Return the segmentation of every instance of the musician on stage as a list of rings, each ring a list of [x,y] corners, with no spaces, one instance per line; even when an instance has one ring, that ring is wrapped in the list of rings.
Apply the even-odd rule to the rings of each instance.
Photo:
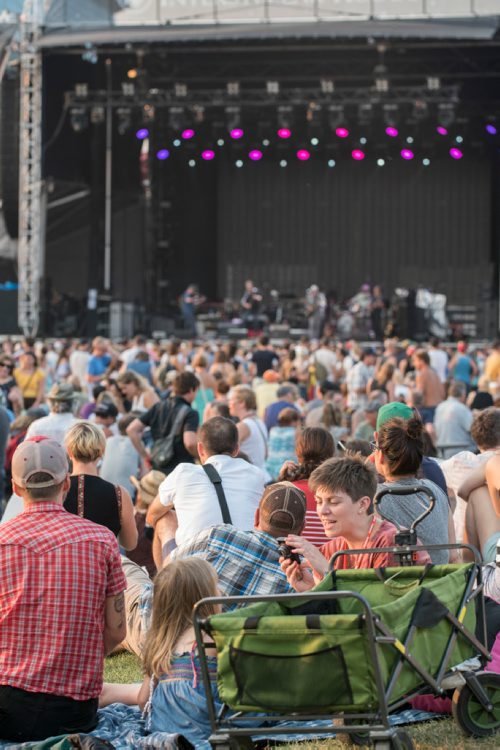
[[[180,303],[184,329],[188,332],[190,337],[195,337],[197,333],[196,326],[196,308],[205,302],[206,298],[202,295],[199,294],[198,287],[194,284],[190,284],[181,295]]]
[[[309,337],[312,339],[320,339],[325,320],[327,302],[325,294],[319,290],[319,286],[313,283],[306,291],[306,313],[308,320]]]
[[[245,281],[245,287],[243,295],[240,301],[240,305],[242,309],[242,317],[246,325],[250,327],[258,327],[260,310],[263,297],[259,289],[254,284],[251,279]]]

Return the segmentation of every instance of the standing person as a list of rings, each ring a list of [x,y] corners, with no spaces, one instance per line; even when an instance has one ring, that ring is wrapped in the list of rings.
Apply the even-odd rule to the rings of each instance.
[[[258,326],[260,310],[263,297],[259,289],[254,284],[252,280],[249,279],[245,281],[244,290],[240,303],[242,310],[242,317],[246,325],[254,328]]]
[[[67,511],[106,527],[117,537],[120,544],[126,550],[135,549],[137,542],[137,531],[134,518],[132,499],[124,487],[112,484],[99,477],[97,465],[104,454],[106,442],[102,431],[90,422],[81,421],[75,424],[68,432],[65,439],[65,447],[72,464],[72,473],[64,502],[64,506]]]
[[[372,292],[372,297],[370,309],[371,326],[376,340],[381,341],[383,340],[384,332],[384,319],[385,307],[386,307],[382,292],[382,288],[378,285],[374,285]]]
[[[16,450],[12,463],[14,491],[22,497],[25,512],[0,527],[0,685],[0,738],[18,743],[76,732],[91,732],[97,724],[98,697],[102,687],[103,659],[125,638],[124,595],[126,584],[115,539],[107,529],[67,513],[63,510],[63,498],[69,487],[68,463],[65,451],[55,440],[40,438],[24,441]]]
[[[81,387],[84,388],[87,379],[86,379],[88,364],[90,357],[88,340],[83,338],[79,340],[76,346],[70,355],[69,362],[71,372],[73,376],[77,377]]]
[[[462,450],[474,451],[476,447],[470,432],[473,419],[472,411],[465,403],[467,391],[466,383],[455,381],[450,384],[448,391],[448,398],[437,406],[434,419],[434,428],[436,436],[436,447],[442,451],[442,457],[446,459]]]
[[[182,314],[184,327],[190,337],[195,337],[197,332],[196,329],[196,308],[205,301],[205,298],[199,294],[197,285],[190,283],[181,296],[181,312]]]
[[[204,353],[198,353],[193,357],[192,364],[193,370],[199,381],[200,385],[192,406],[198,413],[201,422],[203,418],[204,411],[207,405],[213,401],[215,397],[216,379],[208,372],[208,360]]]
[[[347,399],[347,406],[353,411],[364,408],[368,402],[367,387],[374,374],[374,367],[376,359],[376,355],[374,350],[370,348],[366,348],[362,351],[361,360],[354,365],[349,371],[346,378],[346,383],[348,392]]]
[[[438,374],[440,380],[443,384],[447,381],[448,367],[448,354],[440,347],[440,340],[436,337],[430,338],[430,347],[428,351],[430,361],[430,365],[434,371]]]
[[[252,464],[264,470],[267,451],[268,432],[265,424],[256,414],[257,405],[254,391],[247,386],[239,385],[232,389],[229,396],[229,407],[231,416],[238,418],[237,428],[239,437],[241,451],[247,455]]]
[[[312,284],[306,291],[305,297],[306,301],[306,314],[308,318],[308,323],[309,337],[312,339],[320,339],[325,321],[326,310],[327,304],[326,297],[316,284]]]
[[[416,372],[415,390],[420,391],[423,396],[423,405],[420,411],[424,424],[433,424],[435,412],[437,406],[444,398],[444,386],[437,373],[432,369],[428,352],[423,349],[419,349],[414,352],[412,359]]]
[[[46,378],[44,373],[38,366],[36,355],[31,351],[26,351],[21,354],[19,360],[19,365],[14,371],[14,378],[22,394],[25,410],[34,407],[38,407],[43,402]]]
[[[89,359],[87,367],[86,381],[92,386],[101,383],[114,362],[118,362],[119,356],[117,352],[113,349],[108,341],[102,337],[99,336],[94,338],[92,345],[92,354]]]
[[[500,385],[500,340],[495,340],[492,345],[491,350],[485,362],[484,369],[484,374],[490,390],[490,391],[494,397]]]
[[[478,374],[478,368],[472,357],[467,354],[467,345],[465,341],[459,341],[457,344],[457,352],[452,358],[449,363],[449,370],[454,381],[459,381],[465,383],[468,392],[469,391],[472,383],[472,379]]]
[[[146,463],[150,464],[155,469],[168,475],[181,462],[193,463],[197,455],[197,431],[199,423],[198,413],[191,406],[199,387],[199,381],[192,372],[182,372],[176,376],[173,382],[173,396],[154,405],[146,412],[128,426],[127,433],[136,449]],[[145,427],[150,427],[153,444],[151,450],[147,449],[141,440]]]
[[[270,344],[269,336],[265,335],[261,335],[258,340],[256,348],[251,357],[251,374],[261,379],[267,370],[273,370],[275,366],[277,366],[279,359],[277,354]]]

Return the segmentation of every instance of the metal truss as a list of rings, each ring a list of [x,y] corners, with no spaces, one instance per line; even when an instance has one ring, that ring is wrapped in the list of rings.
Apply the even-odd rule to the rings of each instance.
[[[18,272],[19,285],[18,306],[18,324],[25,335],[35,336],[38,330],[40,314],[40,284],[44,254],[44,239],[42,231],[42,181],[41,177],[42,143],[42,65],[41,54],[37,48],[37,40],[41,32],[42,0],[25,0],[20,27],[20,144]]]

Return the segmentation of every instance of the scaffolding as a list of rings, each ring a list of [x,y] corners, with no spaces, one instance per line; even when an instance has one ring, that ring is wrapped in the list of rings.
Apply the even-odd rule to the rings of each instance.
[[[44,239],[42,231],[42,74],[42,61],[37,42],[41,32],[43,0],[25,0],[23,11],[20,21],[20,137],[18,273],[19,283],[18,308],[18,324],[25,335],[34,336],[38,332],[40,313],[40,285],[44,255]]]

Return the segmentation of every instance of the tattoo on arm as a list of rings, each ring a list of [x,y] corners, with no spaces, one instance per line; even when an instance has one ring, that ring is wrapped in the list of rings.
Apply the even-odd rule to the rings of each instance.
[[[125,603],[124,599],[124,595],[125,594],[121,593],[114,598],[114,608],[115,612],[120,613],[124,612]]]

